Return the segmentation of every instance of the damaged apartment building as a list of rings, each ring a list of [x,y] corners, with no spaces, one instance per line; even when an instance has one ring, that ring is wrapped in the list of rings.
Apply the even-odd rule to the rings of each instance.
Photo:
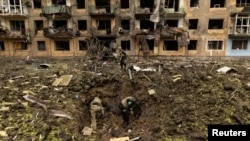
[[[190,56],[197,57],[220,56],[250,56],[250,0],[0,0],[0,56],[32,56],[36,57],[65,56],[83,56],[92,49],[97,50],[107,49],[109,51],[114,51],[117,47],[121,47],[129,55],[133,56],[142,55],[146,52],[151,56]]]

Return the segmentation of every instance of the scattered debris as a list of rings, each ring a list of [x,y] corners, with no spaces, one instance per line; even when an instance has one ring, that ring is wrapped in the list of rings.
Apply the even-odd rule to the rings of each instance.
[[[182,75],[175,75],[171,77],[173,78],[173,82],[175,82],[181,79]]]
[[[49,110],[49,114],[52,115],[60,117],[64,117],[70,119],[72,119],[72,117],[64,112],[60,110],[55,110],[51,109],[53,110]]]
[[[61,77],[56,79],[53,83],[52,85],[55,86],[68,86],[73,76],[74,75],[62,75]]]
[[[9,135],[5,132],[7,131],[0,131],[0,136],[5,137],[7,137]]]
[[[92,134],[93,130],[92,128],[88,127],[84,127],[82,130],[83,135],[88,136],[90,136]]]
[[[110,141],[129,141],[129,137],[120,137],[118,138],[111,138]]]
[[[22,97],[24,98],[24,99],[30,102],[35,103],[36,103],[41,106],[45,109],[46,112],[47,110],[47,105],[46,107],[45,102],[38,98],[28,94]]]
[[[9,109],[9,107],[1,107],[0,111],[8,111]]]
[[[156,95],[156,93],[154,89],[149,89],[151,90],[148,90],[149,95]]]
[[[236,72],[236,70],[232,68],[225,66],[221,68],[216,71],[220,73],[225,73]]]

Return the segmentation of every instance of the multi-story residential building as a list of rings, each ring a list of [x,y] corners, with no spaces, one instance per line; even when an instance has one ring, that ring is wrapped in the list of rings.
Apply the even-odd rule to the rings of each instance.
[[[128,55],[142,55],[142,52],[146,52],[153,56],[250,56],[250,20],[249,16],[250,10],[250,0],[149,0],[0,0],[0,56],[65,56],[82,56],[86,54],[91,47],[100,48],[104,47],[113,48],[120,46],[126,51]]]

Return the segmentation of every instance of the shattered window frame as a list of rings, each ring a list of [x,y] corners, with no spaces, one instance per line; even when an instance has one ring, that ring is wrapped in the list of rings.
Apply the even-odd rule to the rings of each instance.
[[[223,50],[223,40],[208,40],[207,45],[207,50]]]
[[[97,20],[97,30],[106,30],[111,29],[111,19],[101,19]]]
[[[224,19],[209,19],[208,24],[208,28],[209,30],[213,30],[216,29],[214,30],[219,29],[223,29],[224,23]]]
[[[0,51],[5,51],[4,41],[0,41]]]
[[[224,8],[226,4],[226,0],[222,1],[223,0],[210,0],[210,8]]]
[[[130,30],[130,20],[128,19],[125,19],[121,20],[121,25],[122,29],[129,30]]]
[[[87,41],[83,40],[79,40],[78,43],[79,47],[78,45],[80,51],[87,51],[88,50],[88,46]]]
[[[37,41],[37,47],[38,51],[46,51],[46,46],[45,41]]]
[[[41,1],[43,0],[33,0],[33,7],[34,9],[38,9],[42,8],[42,2]]]
[[[11,31],[21,31],[25,30],[25,25],[24,20],[12,20],[8,21],[10,22],[10,27]]]
[[[190,40],[190,43],[188,45],[188,50],[197,50],[197,44],[198,40]]]
[[[28,46],[26,42],[13,42],[14,46],[14,50],[17,51],[17,50],[21,51],[28,50]]]
[[[123,9],[129,9],[130,7],[129,2],[131,1],[127,0],[120,0],[120,8]]]
[[[195,7],[199,7],[199,0],[190,0],[190,6],[191,8]]]
[[[77,9],[85,9],[86,3],[85,5],[85,0],[76,0],[77,4]]]
[[[164,40],[163,43],[163,51],[178,51],[178,49],[179,49],[177,40]],[[167,46],[170,45],[172,46]],[[173,46],[174,45],[176,46]]]
[[[121,40],[121,48],[126,51],[130,51],[131,47],[131,43],[130,40]]]
[[[167,19],[169,20],[164,20],[164,25],[168,25],[170,27],[178,27],[178,24],[179,20],[177,19]]]
[[[77,21],[78,25],[78,30],[87,30],[87,20],[79,20]]]
[[[54,40],[55,46],[55,51],[70,51],[70,42],[67,40],[56,40],[55,42]]]
[[[247,50],[247,48],[248,40],[242,40],[244,39],[240,40],[232,40],[232,50]]]
[[[250,5],[250,0],[236,0],[236,7],[249,7]]]
[[[196,30],[198,27],[199,19],[189,19],[189,29]]]

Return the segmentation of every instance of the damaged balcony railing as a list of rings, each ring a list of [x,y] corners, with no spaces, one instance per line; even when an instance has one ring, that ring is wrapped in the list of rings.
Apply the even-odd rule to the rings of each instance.
[[[71,7],[64,5],[53,5],[51,6],[45,6],[42,8],[42,12],[41,15],[46,17],[50,15],[56,16],[59,15],[65,15],[70,17],[72,15],[71,11]]]
[[[109,5],[111,6],[89,6],[89,14],[93,16],[94,15],[114,15],[114,8],[115,10],[114,5]]]
[[[70,38],[74,37],[75,34],[74,33],[72,29],[70,28],[65,27],[67,26],[64,26],[56,28],[50,27],[48,27],[43,29],[44,35],[44,36],[52,38]]]
[[[26,37],[26,35],[24,31],[11,31],[6,28],[1,26],[0,29],[0,40],[2,38],[7,39],[5,38],[10,39],[25,39]]]

